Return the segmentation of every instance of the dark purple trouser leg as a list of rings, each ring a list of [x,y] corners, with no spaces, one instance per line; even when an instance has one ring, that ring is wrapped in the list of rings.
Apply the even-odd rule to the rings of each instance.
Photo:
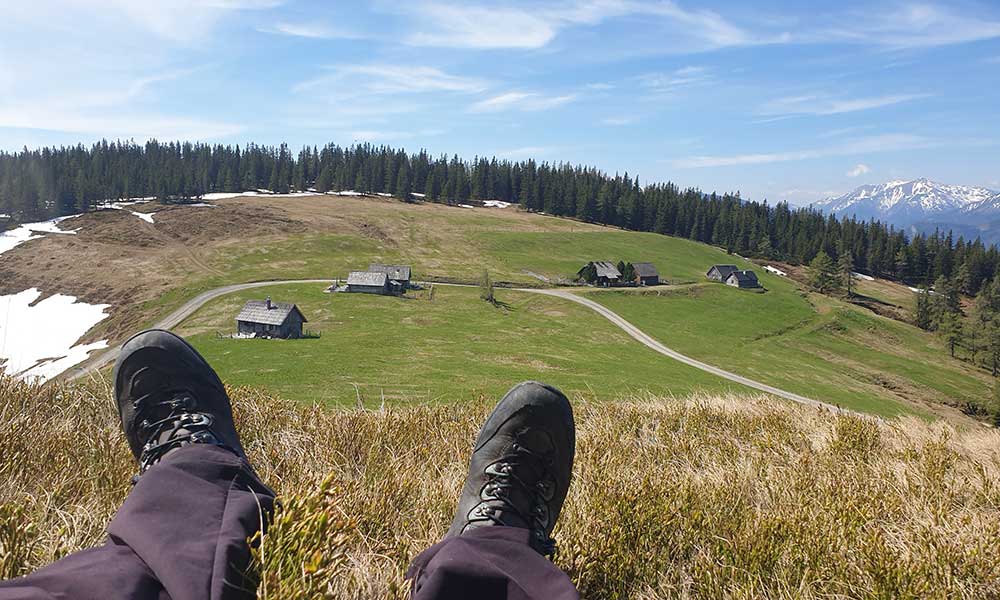
[[[456,537],[448,538],[424,551],[414,559],[406,575],[413,580],[411,600],[462,600],[474,598],[478,600],[579,600],[579,594],[566,574],[529,546],[529,531],[525,529],[498,526],[475,529]]]
[[[108,528],[109,538],[104,546],[73,554],[22,578],[0,582],[0,600],[115,600],[119,599],[158,600],[233,600],[255,597],[243,577],[250,562],[247,538],[259,530],[263,514],[270,514],[275,495],[260,482],[243,461],[230,452],[215,446],[197,444],[182,448],[169,455],[142,476]]]

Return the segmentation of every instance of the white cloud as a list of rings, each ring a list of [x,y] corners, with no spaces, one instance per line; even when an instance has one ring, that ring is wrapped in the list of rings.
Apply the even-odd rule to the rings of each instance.
[[[901,4],[892,12],[867,10],[863,13],[858,13],[851,21],[857,25],[850,28],[836,27],[813,35],[815,41],[845,41],[901,49],[932,47],[967,43],[1000,37],[1000,22],[989,20],[981,15],[967,15],[956,14],[947,8],[926,3],[910,4]]]
[[[759,111],[760,115],[784,117],[795,115],[807,115],[822,116],[869,110],[907,102],[928,97],[930,94],[896,94],[880,96],[857,98],[835,98],[824,95],[805,95],[782,98],[769,101]]]
[[[318,23],[303,23],[277,22],[272,26],[257,28],[260,32],[314,39],[346,39],[351,40],[364,39],[370,36],[363,33],[343,30],[334,28]]]
[[[828,147],[785,152],[719,156],[696,156],[672,161],[673,167],[684,169],[765,164],[779,162],[798,161],[837,156],[848,156],[934,147],[941,144],[920,136],[905,134],[885,134],[860,138],[838,145]]]
[[[546,96],[537,93],[521,92],[508,92],[478,102],[469,107],[469,111],[477,113],[499,112],[511,110],[526,111],[540,111],[558,107],[567,104],[576,98],[575,94],[556,96]]]
[[[413,7],[429,29],[412,33],[405,40],[411,45],[485,49],[506,48],[538,48],[546,45],[556,36],[557,27],[543,17],[528,11],[511,8],[490,8],[464,5],[456,6],[414,3]]]
[[[292,90],[296,92],[306,92],[321,89],[336,89],[340,91],[362,90],[366,93],[388,94],[432,92],[481,92],[489,85],[482,79],[452,75],[432,67],[395,64],[371,64],[369,65],[346,65],[334,67],[332,73],[299,83]]]
[[[845,174],[849,177],[854,178],[871,172],[871,168],[863,163],[859,163]]]
[[[499,7],[470,4],[447,5],[437,2],[411,2],[394,8],[418,20],[416,30],[404,40],[411,45],[484,49],[535,49],[545,47],[564,29],[577,26],[596,26],[607,20],[637,15],[643,15],[656,19],[669,29],[683,33],[687,37],[699,40],[698,47],[686,51],[769,42],[730,22],[717,13],[704,9],[688,10],[669,0],[591,0],[578,2],[541,2],[528,5]]]
[[[698,66],[689,66],[666,73],[647,73],[637,77],[640,86],[655,92],[669,92],[679,88],[687,87],[712,82],[712,77],[706,68]]]

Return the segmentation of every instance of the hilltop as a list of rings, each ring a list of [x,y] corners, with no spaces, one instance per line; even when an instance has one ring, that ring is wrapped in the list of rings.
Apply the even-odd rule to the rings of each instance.
[[[578,447],[573,485],[555,535],[560,547],[555,562],[567,571],[585,598],[851,597],[982,598],[1000,594],[996,488],[1000,478],[1000,434],[905,418],[892,423],[807,409],[763,396],[699,396],[682,400],[650,396],[605,398],[600,402],[575,401]],[[284,506],[263,545],[262,598],[406,598],[403,571],[412,556],[442,536],[449,525],[474,434],[496,398],[484,397],[468,403],[373,410],[336,410],[284,401],[248,388],[232,389],[238,428],[257,472],[281,494]],[[128,492],[134,468],[107,388],[100,385],[34,388],[0,377],[0,405],[4,406],[5,427],[0,428],[0,528],[0,578],[16,576],[102,539],[103,527]]]

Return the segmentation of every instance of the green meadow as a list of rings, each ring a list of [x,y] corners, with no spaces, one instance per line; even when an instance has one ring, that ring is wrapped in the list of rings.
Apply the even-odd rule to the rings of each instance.
[[[229,385],[254,385],[286,398],[305,402],[347,406],[360,402],[369,407],[430,402],[449,402],[496,397],[521,380],[538,379],[558,386],[573,397],[606,400],[646,393],[685,396],[697,391],[742,391],[746,389],[663,357],[636,342],[612,324],[586,308],[561,299],[498,289],[499,308],[481,300],[477,289],[439,286],[401,298],[359,294],[327,294],[320,285],[294,284],[230,295],[206,305],[178,329],[206,357]],[[318,339],[284,340],[230,339],[223,337],[235,331],[234,317],[247,299],[260,298],[265,292],[277,301],[295,301],[309,320],[305,329],[321,334]]]

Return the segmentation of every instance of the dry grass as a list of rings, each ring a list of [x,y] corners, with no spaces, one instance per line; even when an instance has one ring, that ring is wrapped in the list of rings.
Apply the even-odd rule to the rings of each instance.
[[[1000,434],[986,430],[956,431],[949,426],[908,420],[886,423],[820,413],[764,398],[700,398],[681,400],[638,398],[617,403],[577,404],[578,458],[573,487],[556,535],[561,545],[557,560],[588,598],[911,597],[998,597],[1000,589]],[[403,573],[410,557],[440,538],[450,521],[473,435],[493,400],[462,406],[433,406],[384,411],[333,411],[280,401],[246,388],[233,391],[241,432],[258,471],[284,497],[284,506],[262,547],[261,598],[404,598]],[[17,576],[74,550],[100,542],[104,525],[128,492],[133,465],[117,426],[108,390],[100,386],[38,389],[0,378],[0,577]]]

